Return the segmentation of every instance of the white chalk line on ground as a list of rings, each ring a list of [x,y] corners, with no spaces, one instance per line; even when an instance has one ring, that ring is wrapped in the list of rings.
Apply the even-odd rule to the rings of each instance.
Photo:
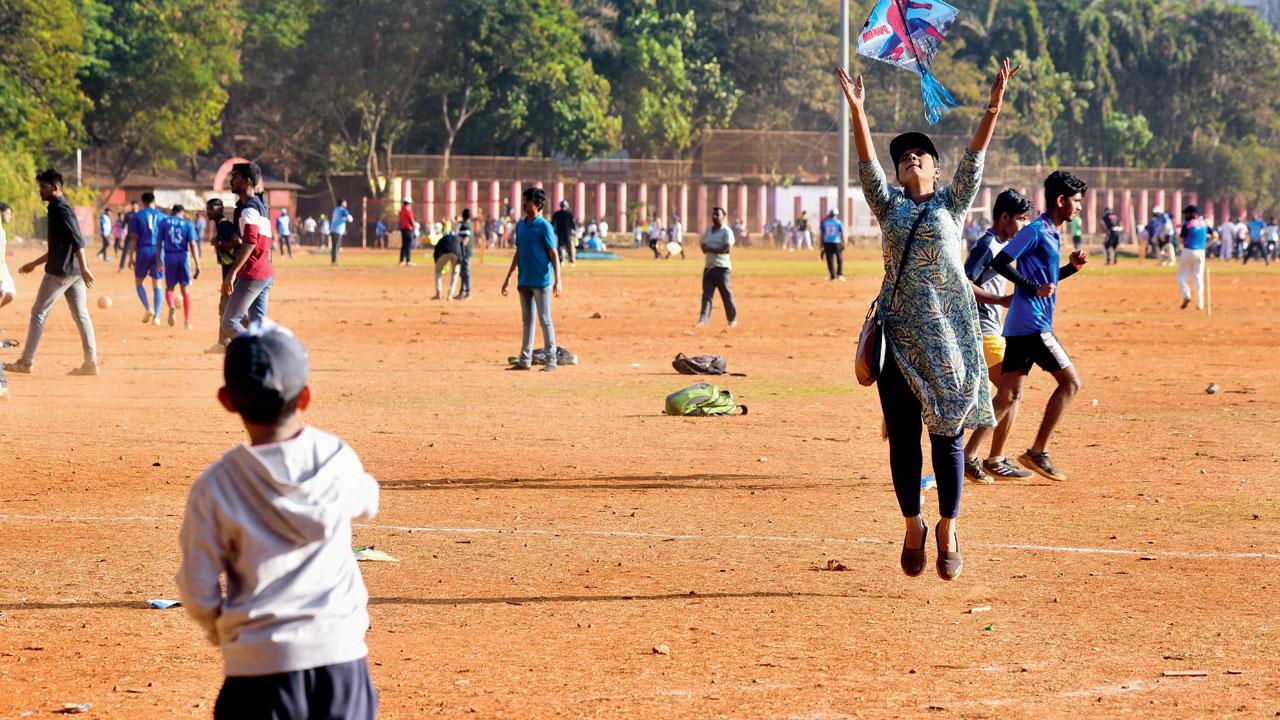
[[[808,543],[856,543],[889,544],[878,538],[834,538],[815,536],[757,535],[734,534],[711,535],[615,530],[597,530],[461,527],[424,527],[374,524],[354,524],[354,528],[416,533],[491,535],[517,535],[551,537],[561,536],[664,540]],[[1280,553],[1118,549],[993,543],[972,545],[979,548],[1016,551],[1191,559],[1247,559],[1280,560]],[[17,522],[28,521],[103,523],[120,522],[156,522],[166,518],[154,516],[72,516],[0,514],[0,522],[9,521]]]

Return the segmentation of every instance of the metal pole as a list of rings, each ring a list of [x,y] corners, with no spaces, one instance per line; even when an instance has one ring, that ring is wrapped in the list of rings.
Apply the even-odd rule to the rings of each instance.
[[[82,149],[78,148],[77,147],[75,155],[76,177],[76,187],[78,188],[82,187]]]
[[[844,217],[849,211],[848,194],[850,178],[849,173],[849,126],[850,120],[849,109],[843,97],[837,92],[839,108],[838,130],[839,134],[839,151],[837,205],[839,215],[846,224],[846,238],[850,230],[849,219]],[[847,72],[849,68],[849,0],[840,0],[840,19],[839,58],[840,66]]]

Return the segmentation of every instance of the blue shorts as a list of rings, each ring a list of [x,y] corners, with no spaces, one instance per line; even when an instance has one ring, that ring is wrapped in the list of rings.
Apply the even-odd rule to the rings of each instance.
[[[177,285],[190,286],[191,280],[187,254],[183,254],[180,260],[173,260],[167,257],[163,260],[164,266],[164,277],[166,281],[166,287],[171,290]]]
[[[134,272],[135,278],[139,280],[149,277],[159,280],[163,277],[162,272],[156,267],[157,251],[154,246],[143,246],[137,248],[135,258]]]

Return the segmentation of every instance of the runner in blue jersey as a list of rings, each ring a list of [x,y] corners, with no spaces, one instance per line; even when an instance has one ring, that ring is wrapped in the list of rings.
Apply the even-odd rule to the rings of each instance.
[[[199,238],[193,223],[186,218],[183,206],[175,205],[172,209],[172,214],[161,222],[159,232],[162,245],[162,260],[158,258],[157,263],[163,263],[163,275],[166,281],[165,300],[168,311],[168,323],[172,328],[176,323],[173,290],[175,286],[179,288],[184,316],[184,327],[191,330],[190,312],[191,308],[188,288],[193,279],[190,269],[189,258],[195,269],[194,279],[199,279],[200,265],[197,251]]]
[[[160,323],[159,314],[161,299],[160,279],[163,271],[157,261],[158,255],[158,231],[160,222],[166,217],[164,213],[155,207],[155,194],[149,191],[143,193],[141,197],[143,207],[134,213],[129,223],[127,241],[129,252],[128,265],[135,271],[136,291],[145,311],[143,323],[153,322],[157,327]],[[149,304],[147,294],[143,284],[147,277],[151,277],[153,303]]]
[[[1051,434],[1080,388],[1080,379],[1069,357],[1053,332],[1055,294],[1059,281],[1071,276],[1087,263],[1084,251],[1073,251],[1066,266],[1059,267],[1061,242],[1058,227],[1079,213],[1088,185],[1078,177],[1065,171],[1055,171],[1045,181],[1046,212],[1021,230],[990,263],[990,267],[1016,285],[1003,330],[1006,347],[998,393],[994,403],[998,421],[1021,399],[1024,379],[1034,364],[1053,374],[1058,386],[1050,399],[1033,446],[1017,459],[1022,465],[1052,480],[1064,481],[1067,477],[1051,463],[1046,448]]]

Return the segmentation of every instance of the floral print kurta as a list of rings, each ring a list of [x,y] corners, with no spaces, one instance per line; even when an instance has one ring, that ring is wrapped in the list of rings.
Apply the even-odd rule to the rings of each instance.
[[[968,151],[958,165],[951,185],[939,189],[930,199],[917,206],[898,188],[890,187],[877,159],[858,165],[865,198],[882,228],[885,276],[879,297],[878,312],[884,323],[886,343],[921,406],[924,423],[931,434],[954,436],[966,429],[996,424],[982,347],[976,302],[963,268],[961,244],[963,222],[977,192],[983,168],[984,153]],[[917,232],[893,303],[890,299],[902,251],[919,211],[927,213]]]

